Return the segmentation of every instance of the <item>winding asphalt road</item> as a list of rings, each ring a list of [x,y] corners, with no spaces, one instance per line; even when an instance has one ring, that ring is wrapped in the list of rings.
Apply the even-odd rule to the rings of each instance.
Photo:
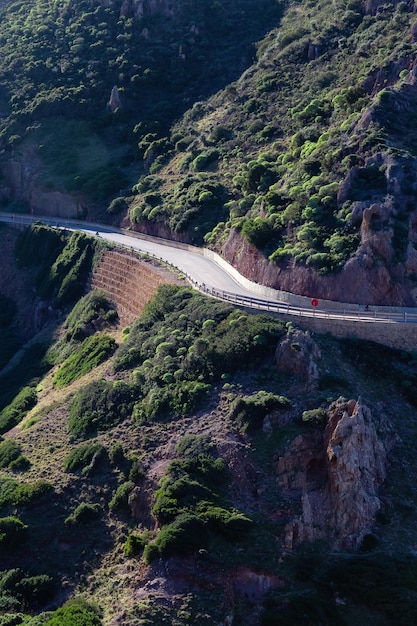
[[[344,310],[340,303],[334,303],[334,309],[328,301],[325,310],[313,307],[307,298],[305,306],[297,306],[279,299],[280,292],[268,289],[268,297],[259,297],[259,286],[241,277],[240,281],[238,272],[223,262],[221,267],[214,259],[206,257],[203,250],[138,234],[102,225],[47,217],[5,213],[0,213],[0,221],[16,225],[28,225],[36,221],[67,230],[78,230],[93,236],[98,236],[113,244],[153,256],[179,269],[190,281],[194,286],[208,294],[239,306],[300,317],[311,317],[349,320],[365,323],[417,323],[417,309],[400,309],[390,310],[373,307],[370,312],[359,308],[354,309],[348,304]]]

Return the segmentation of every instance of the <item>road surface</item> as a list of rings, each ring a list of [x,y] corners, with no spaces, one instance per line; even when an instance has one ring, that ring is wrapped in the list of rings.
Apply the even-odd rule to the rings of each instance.
[[[179,269],[195,287],[208,294],[239,306],[300,317],[350,320],[363,323],[417,323],[417,310],[406,309],[391,311],[380,311],[375,306],[371,312],[359,308],[354,311],[348,304],[346,310],[340,309],[340,302],[333,310],[327,301],[326,311],[312,306],[297,306],[279,300],[279,292],[273,297],[260,297],[256,290],[256,285],[242,278],[242,283],[239,282],[237,272],[225,264],[221,266],[210,258],[203,256],[202,250],[196,249],[171,242],[134,234],[104,225],[40,216],[0,213],[0,221],[16,225],[27,224],[37,221],[56,227],[81,231],[92,236],[98,236],[113,244],[151,255]]]

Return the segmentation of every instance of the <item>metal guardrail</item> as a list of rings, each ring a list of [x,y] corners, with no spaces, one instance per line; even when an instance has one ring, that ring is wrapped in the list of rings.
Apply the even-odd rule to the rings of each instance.
[[[189,276],[184,274],[189,281],[199,290],[213,297],[235,305],[254,309],[272,313],[290,315],[297,317],[306,317],[312,319],[316,318],[319,319],[349,321],[375,323],[417,323],[417,313],[402,312],[394,313],[383,313],[360,310],[356,311],[338,310],[330,310],[310,309],[258,298],[245,296],[231,292],[216,289],[205,284],[198,283]]]
[[[363,308],[345,310],[337,309],[327,309],[299,307],[287,303],[243,295],[232,292],[217,289],[209,285],[198,282],[180,268],[175,266],[170,262],[157,255],[146,251],[141,253],[152,257],[172,267],[184,275],[191,284],[198,290],[218,299],[228,302],[237,306],[279,314],[284,314],[288,316],[347,321],[370,323],[417,323],[417,312],[404,311],[394,312],[373,310],[369,312]],[[108,228],[104,225],[78,222],[80,221],[15,214],[0,214],[0,221],[6,221],[12,224],[21,225],[27,225],[36,222],[44,223],[50,226],[69,230],[98,229],[103,233],[122,232],[119,228]],[[123,247],[133,249],[130,245],[119,244]]]

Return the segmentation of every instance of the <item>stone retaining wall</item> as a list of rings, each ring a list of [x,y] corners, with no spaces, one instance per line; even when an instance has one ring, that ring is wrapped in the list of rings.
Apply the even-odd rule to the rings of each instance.
[[[137,255],[126,252],[112,250],[103,252],[102,260],[95,269],[90,280],[89,289],[100,289],[104,291],[116,307],[118,313],[121,327],[130,325],[141,313],[146,303],[152,299],[160,285],[168,283],[181,284],[172,273],[157,266],[153,261],[140,259]]]

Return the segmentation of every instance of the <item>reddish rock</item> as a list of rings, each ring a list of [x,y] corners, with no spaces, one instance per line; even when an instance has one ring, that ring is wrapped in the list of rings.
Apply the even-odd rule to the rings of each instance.
[[[286,526],[286,546],[288,550],[298,542],[325,539],[336,549],[357,549],[366,534],[370,533],[380,506],[378,492],[386,476],[386,448],[379,438],[369,409],[360,401],[338,399],[328,410],[328,422],[323,436],[317,431],[297,437],[277,462],[278,483],[291,498],[298,494],[302,511],[300,515]]]

